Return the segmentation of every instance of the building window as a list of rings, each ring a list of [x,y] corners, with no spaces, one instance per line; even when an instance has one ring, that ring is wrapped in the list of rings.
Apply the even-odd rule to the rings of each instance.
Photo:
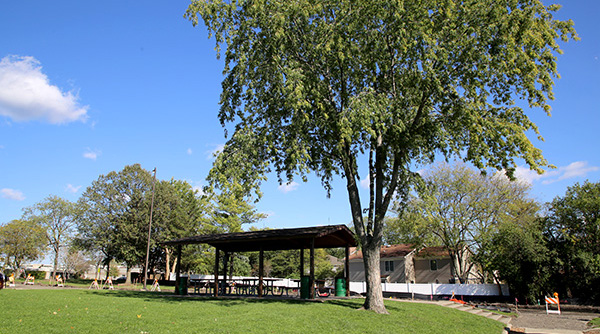
[[[433,271],[437,271],[438,269],[437,260],[430,260],[430,270]]]
[[[390,272],[394,271],[394,262],[392,261],[384,261],[385,270],[386,272]]]

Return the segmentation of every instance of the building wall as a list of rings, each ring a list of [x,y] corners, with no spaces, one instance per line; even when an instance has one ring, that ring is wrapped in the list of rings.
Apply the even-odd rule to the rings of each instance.
[[[404,258],[382,258],[380,262],[380,271],[382,276],[388,276],[386,281],[393,283],[400,283],[405,282],[405,262]],[[362,259],[358,259],[356,260],[351,260],[349,268],[350,268],[350,281],[357,282],[361,282],[366,280],[365,277],[364,263]],[[394,271],[385,271],[385,261],[393,261]]]
[[[414,258],[415,278],[415,283],[438,283],[447,284],[453,276],[451,268],[451,260],[448,258]],[[431,270],[431,260],[435,260],[437,263],[437,270]]]

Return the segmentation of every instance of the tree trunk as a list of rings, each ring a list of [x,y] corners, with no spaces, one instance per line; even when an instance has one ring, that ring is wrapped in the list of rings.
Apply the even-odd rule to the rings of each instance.
[[[170,279],[170,251],[168,247],[165,247],[166,260],[165,273],[165,279],[168,280]]]
[[[171,268],[171,272],[176,272],[178,263],[178,260],[174,260]]]
[[[132,283],[131,280],[131,269],[129,265],[127,265],[126,270],[126,280],[125,284],[129,284],[128,285]]]
[[[370,243],[362,245],[363,258],[365,269],[365,275],[367,291],[366,292],[366,297],[363,308],[374,311],[378,313],[388,314],[383,301],[383,297],[381,285],[380,262],[380,250],[376,242],[370,242]]]
[[[383,296],[381,286],[380,261],[380,247],[382,239],[383,218],[387,209],[387,204],[382,202],[375,205],[371,205],[373,198],[374,200],[373,181],[371,178],[370,209],[370,214],[375,209],[377,214],[368,218],[369,219],[375,218],[375,223],[371,219],[365,228],[359,192],[353,168],[353,162],[349,147],[350,146],[346,146],[347,154],[345,159],[343,159],[344,174],[347,181],[347,189],[355,231],[360,240],[362,248],[367,290],[365,302],[363,308],[377,313],[388,314],[383,301]]]
[[[57,270],[58,264],[59,249],[55,247],[55,251],[53,265],[53,274],[50,280],[50,281],[51,286],[56,277]]]

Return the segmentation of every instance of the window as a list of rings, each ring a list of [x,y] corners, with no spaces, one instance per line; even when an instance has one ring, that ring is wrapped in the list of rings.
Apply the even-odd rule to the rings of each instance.
[[[388,272],[394,271],[394,262],[392,261],[384,261],[385,271]]]
[[[431,271],[435,271],[438,270],[437,260],[430,260],[430,269]]]

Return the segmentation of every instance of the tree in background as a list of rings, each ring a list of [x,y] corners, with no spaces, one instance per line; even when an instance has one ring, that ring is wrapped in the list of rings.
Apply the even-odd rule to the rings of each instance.
[[[43,256],[47,243],[45,232],[38,222],[30,220],[15,220],[0,226],[0,253],[4,259],[0,272],[6,268],[10,268],[14,272],[16,277],[22,264],[26,261],[33,261]]]
[[[63,278],[68,278],[67,274],[73,274],[75,278],[81,278],[87,270],[94,265],[93,256],[91,256],[84,251],[77,248],[71,245],[71,246],[63,250],[63,255],[61,258],[61,262],[63,269]]]
[[[564,196],[555,198],[548,206],[548,212],[545,222],[545,234],[548,239],[549,247],[552,251],[555,259],[553,268],[552,284],[557,291],[569,297],[577,297],[585,301],[596,303],[600,302],[600,255],[600,182],[593,183],[587,181],[582,184],[578,183],[568,188]]]
[[[257,1],[193,0],[185,15],[196,25],[202,18],[210,34],[216,38],[218,53],[221,45],[225,45],[225,64],[219,117],[222,124],[235,123],[234,131],[218,159],[218,173],[238,177],[245,191],[255,190],[273,169],[281,182],[290,182],[297,174],[305,180],[308,172],[314,171],[329,194],[335,174],[345,178],[353,221],[364,255],[367,285],[364,308],[386,313],[380,284],[379,249],[382,244],[385,216],[395,195],[406,196],[415,175],[411,170],[414,163],[429,163],[438,152],[446,156],[458,155],[481,169],[491,168],[504,169],[511,177],[515,167],[514,157],[522,159],[536,171],[547,164],[540,151],[532,145],[525,132],[531,130],[537,133],[537,127],[515,103],[516,97],[549,112],[548,98],[552,98],[553,76],[557,75],[555,54],[560,52],[557,41],[576,37],[572,21],[557,21],[552,16],[559,6],[545,6],[539,1],[379,1],[375,2],[311,1]],[[368,203],[363,203],[359,194],[359,164],[362,160],[368,163],[361,173],[369,179]]]
[[[134,245],[127,244],[133,237],[126,234],[136,234],[139,239],[146,240],[148,223],[146,209],[143,204],[145,193],[151,191],[152,177],[148,171],[142,169],[139,164],[125,166],[121,172],[111,172],[106,175],[102,175],[85,190],[78,201],[81,214],[78,219],[78,242],[83,248],[93,252],[99,252],[104,255],[103,264],[107,267],[112,259],[126,262],[129,270],[132,266],[140,264],[140,255],[133,252],[142,241],[136,240]],[[142,236],[146,231],[146,238]]]
[[[485,240],[473,259],[492,277],[496,283],[506,282],[511,294],[522,303],[535,303],[544,293],[548,293],[549,280],[551,272],[552,254],[548,249],[544,238],[541,220],[534,215],[526,214],[526,216],[510,221],[506,221],[499,225],[498,230]]]
[[[125,166],[122,171],[102,175],[87,188],[78,201],[81,213],[78,222],[78,242],[84,249],[100,252],[104,255],[104,265],[108,266],[113,259],[127,264],[128,269],[138,265],[144,265],[146,252],[150,210],[152,193],[152,177],[149,171],[143,169],[139,164]],[[170,264],[166,257],[172,253],[159,244],[168,240],[199,234],[202,225],[206,220],[206,201],[187,182],[172,180],[170,181],[157,181],[155,187],[155,199],[150,244],[149,268],[161,267],[166,269]],[[128,283],[131,275],[127,275]]]
[[[44,200],[30,207],[24,209],[23,219],[37,222],[45,231],[48,244],[52,251],[54,256],[53,263],[53,273],[50,282],[52,282],[56,277],[59,258],[61,248],[66,246],[74,231],[75,226],[76,208],[75,204],[69,201],[56,196],[49,196]]]
[[[519,182],[512,182],[501,173],[490,177],[482,175],[462,164],[449,165],[440,164],[423,173],[425,185],[409,199],[406,209],[395,223],[390,225],[400,227],[396,234],[409,233],[407,239],[416,243],[430,241],[429,245],[443,245],[448,251],[452,259],[453,271],[461,282],[467,282],[476,262],[484,272],[493,276],[497,268],[486,263],[494,251],[491,243],[503,225],[526,228],[536,220],[536,214],[539,208],[536,202],[528,198],[529,186]],[[493,277],[497,283],[498,277]]]
[[[207,195],[194,188],[187,182],[178,180],[171,179],[168,183],[169,201],[162,201],[158,198],[163,191],[158,191],[155,207],[160,207],[158,212],[159,218],[165,222],[160,229],[161,236],[159,241],[165,241],[179,238],[207,233],[208,230],[212,230],[212,225],[210,219],[211,204]],[[175,250],[170,247],[161,248],[160,244],[155,244],[154,250],[159,251],[164,251],[164,256],[158,254],[154,258],[164,262],[166,277],[168,278],[171,272],[174,272],[176,268],[176,259],[173,255]],[[182,258],[182,268],[190,269],[188,264],[197,260],[193,259],[203,252],[196,253],[193,248],[188,247],[184,251]],[[168,205],[161,205],[163,202]],[[156,263],[160,267],[163,265]],[[165,217],[161,218],[164,213]]]

